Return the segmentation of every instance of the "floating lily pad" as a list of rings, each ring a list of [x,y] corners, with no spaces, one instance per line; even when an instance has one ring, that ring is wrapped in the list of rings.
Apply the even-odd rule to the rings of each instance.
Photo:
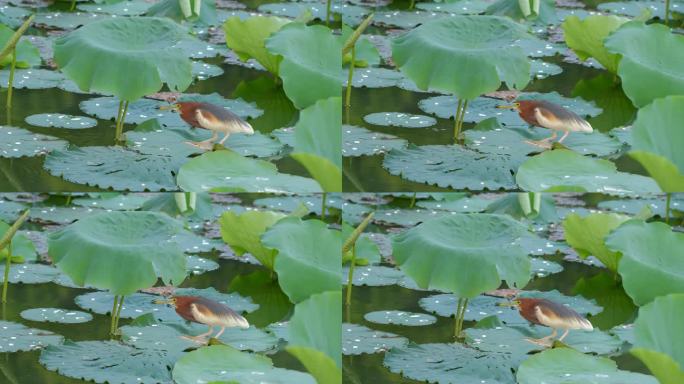
[[[77,198],[72,200],[72,204],[84,207],[105,209],[108,210],[139,210],[144,204],[144,203],[150,200],[151,196],[147,195],[131,194],[120,194],[114,197],[104,196],[100,198],[91,197]]]
[[[209,78],[214,77],[220,76],[224,73],[223,69],[218,66],[212,64],[196,61],[192,61],[192,72],[193,76],[200,80],[205,80]]]
[[[43,322],[50,322],[70,324],[83,323],[92,320],[92,315],[84,312],[72,310],[56,308],[32,308],[21,312],[21,317],[27,320]]]
[[[77,207],[39,207],[35,208],[31,211],[29,216],[31,220],[50,223],[64,224],[68,224],[92,214],[103,212],[102,210],[95,208],[75,206]]]
[[[44,155],[54,150],[67,148],[67,142],[58,138],[42,134],[34,133],[25,129],[9,126],[0,126],[0,157],[13,158],[39,156]]]
[[[189,255],[186,259],[186,266],[187,270],[194,274],[201,274],[210,271],[218,269],[219,267],[218,263],[211,260],[199,257],[193,255]]]
[[[535,38],[527,38],[518,40],[514,45],[522,48],[525,53],[530,57],[543,57],[554,56],[559,53],[563,53],[564,47],[561,45],[552,43],[541,39]]]
[[[435,2],[417,3],[416,8],[428,11],[437,12],[441,12],[453,14],[478,14],[482,13],[490,6],[492,2],[487,0],[460,0],[462,1],[448,2]]]
[[[206,332],[208,327],[202,324],[193,323],[179,324],[169,324],[159,323],[146,326],[125,326],[121,328],[122,338],[125,343],[142,350],[157,350],[167,352],[178,357],[187,349],[197,347],[197,342],[183,338],[183,336],[195,336]],[[220,341],[237,349],[261,352],[272,350],[278,342],[278,338],[271,334],[251,326],[247,329],[237,328],[226,328],[224,332],[220,337]]]
[[[568,150],[556,150],[545,152],[531,158],[521,165],[515,179],[522,190],[531,191],[559,192],[563,191],[584,192],[598,192],[616,195],[622,194],[645,193],[655,193],[661,191],[653,179],[647,177],[617,171],[614,163],[606,160],[588,158]]]
[[[665,216],[666,201],[664,196],[660,198],[648,199],[631,199],[609,200],[599,202],[598,207],[605,210],[635,215],[641,212],[645,208],[649,209],[656,215],[663,217]],[[680,200],[677,198],[677,194],[674,194],[669,208],[673,210],[684,211],[684,199]]]
[[[502,384],[515,383],[512,372],[520,362],[520,358],[516,358],[509,354],[501,353],[482,352],[476,349],[458,343],[444,344],[412,344],[402,347],[394,348],[385,355],[383,365],[393,372],[418,381],[438,383],[456,383],[465,382],[474,383],[489,382]]]
[[[437,321],[436,317],[426,314],[401,311],[391,310],[385,311],[377,311],[366,313],[363,318],[371,322],[381,324],[388,324],[408,326],[424,326],[433,324]]]
[[[659,1],[639,0],[641,1],[631,1],[609,2],[598,4],[597,9],[604,12],[635,17],[642,15],[646,10],[653,16],[664,20],[665,10],[664,3]],[[679,4],[676,2],[670,2],[670,15],[674,12],[684,13],[684,4]]]
[[[468,197],[464,196],[458,199],[432,200],[421,200],[416,202],[417,206],[431,210],[440,210],[463,213],[469,213],[482,212],[492,203],[491,199],[482,198],[478,196]]]
[[[47,89],[56,87],[66,78],[59,72],[42,69],[32,69],[19,69],[15,70],[13,85],[13,88],[18,89]],[[6,88],[8,83],[9,70],[0,70],[0,87]]]
[[[58,269],[54,267],[42,264],[30,263],[23,264],[10,264],[9,282],[13,284],[19,283],[26,284],[38,284],[50,282],[57,277],[60,273]],[[0,265],[0,282],[4,282],[5,264]]]
[[[429,21],[449,17],[455,16],[455,14],[451,14],[439,12],[431,12],[418,10],[410,11],[386,11],[376,12],[372,23],[384,27],[390,26],[407,29],[413,28],[420,24],[423,24]]]
[[[168,366],[173,365],[174,361],[162,351],[154,350],[142,350],[114,341],[86,341],[74,342],[68,341],[61,345],[48,347],[41,354],[39,361],[43,366],[49,370],[55,371],[64,376],[103,383],[107,382],[132,383],[145,382],[171,384],[172,382]]]
[[[563,71],[561,67],[557,65],[539,60],[530,60],[530,72],[532,77],[538,79],[542,79],[559,74]]]
[[[28,124],[41,127],[53,127],[71,129],[83,129],[95,127],[98,122],[94,119],[86,117],[52,113],[45,113],[43,114],[37,114],[26,117],[25,120]]]
[[[28,351],[42,348],[47,346],[61,343],[64,338],[60,335],[55,334],[49,331],[31,328],[18,323],[0,320],[0,348],[0,352],[7,353],[7,352]]]
[[[153,4],[146,1],[138,1],[124,0],[124,1],[109,3],[106,2],[98,4],[78,4],[77,9],[86,12],[94,12],[122,16],[135,16],[144,14],[151,6]]]
[[[365,128],[348,125],[344,125],[342,136],[343,140],[342,155],[346,157],[367,156],[375,155],[384,153],[394,148],[402,148],[407,145],[407,141],[392,135],[378,132],[371,131]]]
[[[364,116],[364,120],[368,123],[381,126],[393,126],[407,128],[423,128],[432,126],[436,124],[436,119],[428,116],[418,115],[396,112],[377,112],[379,113],[374,113]]]
[[[553,261],[545,260],[541,258],[531,258],[531,271],[535,276],[540,277],[544,277],[553,274],[561,272],[563,269],[562,265]]]
[[[408,343],[407,339],[392,333],[373,330],[361,325],[346,323],[342,323],[342,355],[359,355],[369,353],[375,353],[387,351],[392,348],[404,346]]]
[[[414,208],[416,209],[385,209],[377,210],[373,219],[375,222],[386,225],[397,225],[407,227],[413,226],[419,223],[435,218],[457,213],[455,212],[447,212],[442,210],[436,209]]]
[[[286,2],[282,3],[277,3],[263,4],[258,7],[258,11],[275,15],[295,18],[307,11],[311,12],[312,16],[316,19],[325,20],[326,12],[326,8],[324,4],[315,2]],[[333,3],[331,6],[331,12],[341,14],[343,22],[348,25],[357,25],[369,11],[367,8],[349,4],[341,3]]]
[[[100,13],[84,12],[50,12],[46,13],[38,13],[34,21],[35,24],[67,30],[71,30],[84,25],[100,20],[112,18],[117,16]]]
[[[381,88],[397,86],[405,77],[398,71],[385,68],[373,67],[369,67],[365,68],[355,68],[352,79],[352,87]],[[348,70],[342,70],[341,76],[343,80],[343,86],[346,86],[348,82]]]
[[[26,206],[22,204],[16,202],[4,200],[0,199],[0,221],[9,222],[13,222],[19,217],[20,213],[26,209]]]
[[[309,212],[319,213],[322,205],[322,200],[320,195],[312,195],[308,196],[304,195],[297,195],[293,196],[270,197],[254,200],[253,205],[266,208],[270,210],[274,210],[286,212],[293,212],[302,206],[306,207]],[[326,202],[326,206],[342,210],[342,199],[334,195],[328,195]]]
[[[184,51],[186,55],[194,59],[209,58],[215,57],[225,51],[224,48],[190,36],[181,40],[173,46]]]
[[[384,286],[396,284],[404,275],[400,270],[393,268],[382,266],[355,266],[352,280],[352,284],[358,286]],[[342,284],[346,284],[348,279],[349,267],[343,267],[341,279]]]

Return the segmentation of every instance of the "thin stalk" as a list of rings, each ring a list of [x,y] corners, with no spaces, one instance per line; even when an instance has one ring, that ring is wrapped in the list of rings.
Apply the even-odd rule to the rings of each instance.
[[[665,0],[665,25],[668,26],[669,26],[669,22],[670,4],[670,0]]]
[[[350,306],[351,304],[352,285],[355,262],[356,256],[356,249],[355,244],[354,242],[351,249],[352,253],[352,257],[350,261],[350,264],[347,283],[346,298],[345,302],[347,306]]]
[[[415,0],[412,0],[410,1],[409,10],[413,10],[415,5]]]
[[[665,217],[665,221],[668,225],[670,222],[670,217],[671,197],[671,193],[666,193],[666,198]]]
[[[462,128],[463,123],[468,103],[468,100],[465,100],[462,107],[460,117],[458,124],[458,127],[456,136],[456,140],[459,141],[460,139]]]
[[[458,303],[457,310],[455,314],[455,320],[454,337],[458,338],[458,334],[459,335],[461,330],[459,322],[459,318],[464,299],[463,298],[459,298]]]
[[[119,305],[117,311],[115,322],[115,333],[118,329],[119,321],[120,317],[120,313],[121,313],[124,301],[125,296],[121,295],[123,296],[120,296]]]
[[[111,336],[113,336],[115,332],[115,321],[118,304],[118,295],[115,295],[112,309],[111,314],[110,337]]]
[[[65,205],[68,206],[70,206],[72,198],[72,195],[70,194],[68,195],[67,196]]]
[[[327,0],[326,7],[326,26],[330,27],[330,23],[331,5],[331,0]]]
[[[323,219],[323,221],[326,217],[326,206],[327,196],[327,192],[323,192],[322,195],[321,214],[321,219]]]
[[[456,142],[458,139],[459,127],[459,123],[463,100],[461,99],[460,98],[457,107],[455,116],[454,131],[454,141]]]
[[[116,126],[116,135],[115,139],[118,143],[123,141],[123,128],[128,107],[129,103],[128,101],[124,101],[120,101],[118,116]]]
[[[417,193],[415,192],[414,192],[411,199],[410,203],[409,208],[413,208],[415,205]]]
[[[76,6],[76,0],[72,0],[70,8],[70,11],[74,11]]]
[[[4,248],[9,246],[8,253],[4,275],[3,289],[2,294],[2,303],[6,303],[7,292],[8,288],[9,273],[11,260],[11,241],[13,237],[18,230],[27,218],[30,210],[26,210],[12,225],[5,233],[0,240],[0,253]]]
[[[455,338],[459,338],[463,327],[463,323],[466,309],[467,308],[468,300],[467,298],[463,299],[459,299],[459,302],[457,310],[457,317],[456,321]]]
[[[14,76],[16,67],[16,45],[12,52],[12,58],[9,77],[8,80],[8,85],[7,96],[6,107],[8,111],[12,108],[12,96]]]
[[[355,64],[355,46],[352,46],[351,51],[351,60],[349,65],[348,82],[346,90],[345,107],[349,109],[351,106],[351,93],[352,87],[353,75]]]
[[[32,15],[28,17],[20,27],[14,33],[5,45],[0,52],[0,61],[2,61],[8,54],[12,53],[15,48],[16,44],[18,43],[20,38],[28,28],[33,20],[36,14],[32,14]]]
[[[354,230],[351,234],[345,241],[342,248],[342,252],[343,256],[346,252],[350,251],[355,244],[356,241],[361,234],[370,223],[373,216],[374,216],[374,212],[371,212]]]

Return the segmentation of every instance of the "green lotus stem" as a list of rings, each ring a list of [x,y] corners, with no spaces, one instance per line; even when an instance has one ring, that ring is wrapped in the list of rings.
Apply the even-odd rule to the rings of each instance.
[[[415,5],[415,0],[411,0],[410,3],[408,10],[409,8],[409,10],[413,10]]]
[[[455,322],[455,332],[454,337],[459,338],[462,330],[464,315],[465,317],[465,311],[467,307],[468,302],[468,298],[459,298]]]
[[[180,213],[185,213],[188,209],[186,197],[184,192],[176,192],[178,193],[174,193],[174,199],[176,203],[178,209]]]
[[[538,16],[540,13],[540,0],[532,0],[532,11],[534,14]]]
[[[110,334],[110,336],[114,336],[115,332],[115,323],[116,313],[118,305],[118,295],[114,295],[114,299],[113,306],[111,312]]]
[[[350,251],[361,234],[370,223],[373,216],[374,216],[374,212],[371,212],[354,230],[346,240],[343,244],[342,251],[343,255]]]
[[[197,196],[197,192],[187,192],[188,198],[188,208],[192,210],[194,212],[196,209]]]
[[[16,49],[13,50],[13,51],[11,64],[9,78],[8,79],[8,85],[7,96],[6,107],[8,111],[11,109],[12,105],[12,97],[13,85],[14,75],[16,67]]]
[[[66,199],[65,206],[69,206],[71,202],[72,196],[72,195],[68,194],[70,195],[67,195]]]
[[[345,304],[350,307],[351,302],[352,286],[354,269],[356,258],[356,248],[354,243],[351,248],[352,254],[348,275],[347,287],[346,294]]]
[[[458,129],[456,137],[456,140],[459,141],[461,136],[462,126],[464,121],[465,113],[467,108],[468,102],[468,100],[464,100],[459,121],[458,124]]]
[[[118,330],[118,326],[120,317],[120,313],[121,313],[124,301],[125,296],[121,295],[120,298],[118,307],[116,315],[114,331],[116,332]]]
[[[459,124],[458,124],[460,117],[462,105],[463,100],[459,98],[455,116],[454,131],[454,139],[455,143],[457,141]]]
[[[671,197],[671,193],[666,193],[666,198],[665,217],[665,221],[668,225],[670,222],[670,215]]]
[[[326,217],[326,208],[327,192],[323,192],[322,195],[321,214],[321,219],[323,219],[323,221]]]
[[[188,18],[188,17],[192,16],[192,8],[190,2],[190,0],[178,0],[179,4],[179,6],[183,14],[184,18]]]
[[[0,240],[0,253],[6,247],[8,247],[8,252],[4,274],[3,288],[2,295],[2,303],[7,303],[7,295],[9,276],[10,267],[11,259],[11,243],[12,239],[18,230],[21,226],[26,220],[29,214],[29,210],[26,210],[8,229],[5,233]]]
[[[541,200],[542,194],[537,192],[532,192],[533,205],[532,207],[535,213],[538,214],[541,212]]]
[[[354,31],[346,41],[342,49],[342,54],[343,56],[350,52],[352,48],[365,30],[369,26],[372,19],[375,13],[370,13],[363,21]]]
[[[201,0],[194,0],[193,7],[193,11],[196,16],[199,17],[201,12]]]
[[[72,0],[71,2],[70,11],[74,11],[76,6],[76,0]]]
[[[351,53],[351,60],[349,65],[348,82],[346,90],[345,106],[348,110],[351,106],[351,96],[353,76],[355,60],[355,46],[352,46]]]
[[[519,7],[521,11],[521,12],[525,18],[529,16],[531,13],[530,4],[530,0],[518,0]]]
[[[670,0],[665,0],[665,25],[668,26],[669,26],[669,15],[670,9],[669,11],[670,5]]]
[[[414,192],[411,199],[409,206],[409,208],[413,208],[415,205],[417,193],[415,192]]]
[[[327,0],[326,5],[326,26],[330,27],[330,23],[331,5],[331,0]]]
[[[120,102],[119,109],[116,126],[115,140],[118,142],[123,142],[123,128],[128,106],[130,102],[122,100]]]
[[[36,15],[33,14],[28,17],[20,27],[16,30],[12,36],[8,41],[0,52],[0,61],[2,61],[6,56],[14,51],[15,47],[18,43],[20,38],[28,28]]]
[[[521,192],[522,193],[518,193],[518,200],[521,210],[525,216],[529,215],[532,211],[530,200],[530,196],[529,193]]]

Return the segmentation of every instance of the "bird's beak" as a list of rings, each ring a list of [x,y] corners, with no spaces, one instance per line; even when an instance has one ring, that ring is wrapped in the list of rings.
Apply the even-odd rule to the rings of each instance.
[[[160,105],[159,110],[163,110],[178,111],[180,108],[181,107],[177,104],[169,104],[171,105],[161,106]]]
[[[515,105],[500,105],[498,106],[497,107],[497,108],[502,109],[517,109],[517,106]]]
[[[155,299],[153,302],[153,304],[160,304],[171,305],[172,303],[173,302],[169,299]]]
[[[497,306],[508,307],[517,307],[517,304],[513,301],[510,301],[506,302],[501,302],[497,303]]]

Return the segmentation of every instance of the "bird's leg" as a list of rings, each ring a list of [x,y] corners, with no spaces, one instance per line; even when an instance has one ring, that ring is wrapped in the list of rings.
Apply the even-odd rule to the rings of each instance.
[[[217,339],[218,339],[225,330],[225,327],[221,327],[220,331],[213,337]]]
[[[538,141],[530,140],[526,141],[526,143],[543,148],[548,149],[552,147],[551,141],[553,141],[557,136],[557,132],[555,131],[554,130],[552,136],[542,139]]]
[[[564,338],[568,335],[569,331],[569,329],[566,329],[562,336],[557,340],[559,341],[563,341]]]
[[[570,134],[570,131],[565,131],[565,132],[561,138],[561,139],[557,142],[562,143],[565,138]]]
[[[224,145],[224,143],[228,138],[230,134],[229,132],[226,132],[225,137],[221,139],[219,143],[220,145]]]
[[[210,335],[213,331],[213,326],[209,326],[209,330],[205,333],[195,336],[183,336],[183,338],[199,343],[205,343],[207,342],[206,337]]]
[[[534,344],[535,344],[548,347],[552,345],[552,341],[551,340],[557,335],[557,331],[554,327],[553,330],[551,334],[545,337],[538,339],[526,338],[526,340]]]
[[[195,147],[206,150],[211,150],[213,147],[213,142],[218,138],[218,134],[216,131],[212,131],[212,137],[206,140],[198,142],[186,141],[186,143]]]

